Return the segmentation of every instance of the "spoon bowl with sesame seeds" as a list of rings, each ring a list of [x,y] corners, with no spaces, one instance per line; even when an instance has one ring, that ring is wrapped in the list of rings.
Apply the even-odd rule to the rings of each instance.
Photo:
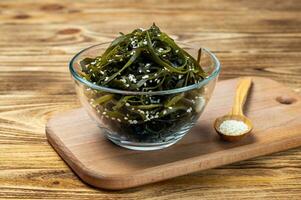
[[[252,83],[252,82],[251,78],[246,77],[248,78],[243,78],[239,80],[234,103],[231,113],[227,115],[220,117],[215,120],[214,127],[215,129],[222,139],[228,141],[233,142],[238,141],[252,131],[253,127],[251,120],[246,117],[243,113],[243,107],[246,100],[247,95]]]
[[[153,24],[148,30],[137,29],[130,33],[121,35],[112,42],[96,45],[83,50],[74,56],[69,65],[70,72],[75,82],[76,91],[81,103],[88,113],[103,131],[109,140],[120,146],[130,149],[139,150],[153,150],[165,148],[179,141],[193,126],[199,118],[211,96],[220,71],[220,63],[213,53],[204,48],[197,48],[188,44],[177,43]]]

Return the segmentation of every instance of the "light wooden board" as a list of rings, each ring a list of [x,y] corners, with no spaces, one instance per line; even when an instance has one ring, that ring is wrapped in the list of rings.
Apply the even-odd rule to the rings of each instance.
[[[96,125],[88,116],[83,109],[78,109],[57,115],[50,119],[46,127],[47,137],[49,141],[55,149],[74,171],[87,183],[97,187],[109,189],[122,189],[137,186],[170,178],[239,161],[296,147],[301,145],[301,97],[276,82],[269,79],[254,77],[250,96],[246,104],[246,113],[253,122],[254,129],[251,135],[236,143],[223,142],[215,132],[212,126],[215,118],[229,112],[234,96],[237,79],[222,81],[217,84],[214,94],[207,108],[200,118],[197,125],[179,142],[175,145],[166,149],[148,152],[133,151],[116,146],[107,140]]]

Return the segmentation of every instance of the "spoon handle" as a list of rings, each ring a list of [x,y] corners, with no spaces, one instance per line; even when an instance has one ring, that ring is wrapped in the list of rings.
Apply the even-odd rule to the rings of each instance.
[[[231,114],[234,115],[243,115],[243,107],[245,103],[248,92],[252,83],[252,79],[249,77],[245,77],[247,78],[241,78],[239,81],[236,92],[234,103]]]

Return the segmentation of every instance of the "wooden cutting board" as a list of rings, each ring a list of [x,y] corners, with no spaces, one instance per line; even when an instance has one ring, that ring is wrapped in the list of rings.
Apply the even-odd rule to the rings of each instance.
[[[246,103],[246,114],[253,121],[254,127],[252,134],[237,143],[222,142],[214,130],[213,125],[214,119],[228,112],[231,108],[238,79],[229,80],[218,82],[214,93],[205,111],[201,116],[197,125],[180,141],[167,149],[145,152],[129,150],[116,146],[106,139],[99,129],[82,108],[53,116],[46,125],[46,134],[50,143],[59,154],[81,179],[85,182],[96,187],[110,189],[119,189],[128,188],[158,181],[243,160],[296,147],[301,145],[301,97],[296,94],[289,89],[274,81],[269,79],[254,77],[253,84],[248,101]]]

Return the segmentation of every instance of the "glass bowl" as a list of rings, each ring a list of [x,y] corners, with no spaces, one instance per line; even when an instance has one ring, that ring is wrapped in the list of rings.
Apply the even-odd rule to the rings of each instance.
[[[70,62],[69,67],[70,71],[75,83],[76,91],[81,103],[87,112],[102,130],[105,134],[107,138],[117,145],[130,149],[137,150],[153,150],[165,148],[177,142],[194,126],[207,104],[214,89],[220,70],[220,64],[216,56],[206,49],[202,47],[201,64],[202,68],[209,76],[198,83],[184,87],[170,90],[147,92],[141,92],[121,90],[100,86],[86,80],[81,77],[81,70],[80,61],[87,57],[95,57],[102,54],[111,43],[102,43],[85,49],[76,54]],[[146,98],[152,105],[160,104],[161,106],[146,110],[142,107],[132,106],[131,104],[135,105],[135,97]],[[180,94],[183,107],[163,106],[169,100]],[[180,46],[196,58],[198,48],[180,43]],[[121,113],[111,111],[117,107],[121,110]],[[127,103],[122,104],[121,98],[128,99]],[[144,118],[138,114],[143,113]]]

